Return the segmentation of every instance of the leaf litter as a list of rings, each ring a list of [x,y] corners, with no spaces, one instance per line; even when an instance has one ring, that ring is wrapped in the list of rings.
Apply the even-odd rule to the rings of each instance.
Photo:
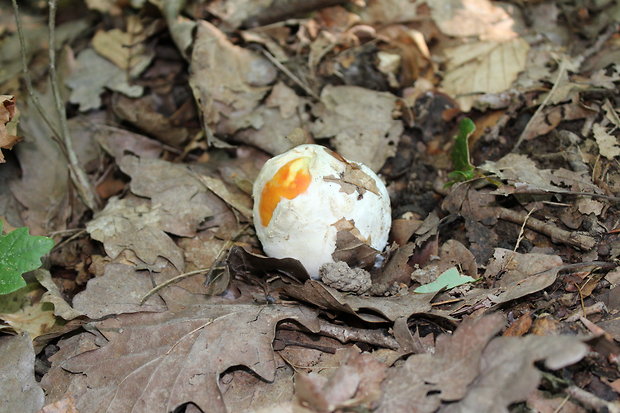
[[[517,6],[484,0],[353,2],[345,7],[313,5],[308,9],[285,8],[277,1],[218,0],[208,4],[84,2],[79,11],[97,10],[90,25],[60,4],[57,40],[59,82],[78,159],[104,203],[97,211],[85,207],[72,183],[52,92],[47,78],[45,10],[32,6],[21,13],[28,27],[26,57],[45,115],[38,113],[19,81],[19,40],[9,6],[0,12],[1,55],[0,146],[3,150],[0,220],[8,230],[26,225],[33,234],[50,236],[57,242],[44,268],[24,276],[28,286],[3,299],[1,344],[21,348],[5,352],[0,374],[19,372],[23,393],[11,390],[12,381],[1,381],[7,403],[33,411],[327,412],[552,411],[618,410],[618,296],[619,218],[618,122],[617,8],[612,4],[529,2]],[[336,255],[337,264],[323,268],[323,281],[311,280],[298,260],[264,257],[252,228],[252,182],[265,160],[298,144],[319,142],[378,171],[388,185],[393,211],[392,244],[376,259],[355,236],[338,238],[346,254]],[[343,191],[371,191],[353,174],[341,183]]]

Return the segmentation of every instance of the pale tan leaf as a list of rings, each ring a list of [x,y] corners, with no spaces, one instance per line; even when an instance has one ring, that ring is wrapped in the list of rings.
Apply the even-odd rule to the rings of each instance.
[[[529,48],[529,44],[521,38],[517,38],[502,42],[484,42],[468,43],[445,50],[448,61],[446,72],[442,85],[445,92],[457,99],[463,111],[469,111],[476,100],[476,96],[488,93],[498,93],[509,89],[519,73],[524,69]]]

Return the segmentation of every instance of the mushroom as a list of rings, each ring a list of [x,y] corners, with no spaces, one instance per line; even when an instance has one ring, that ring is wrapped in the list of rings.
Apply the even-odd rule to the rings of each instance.
[[[391,224],[390,200],[385,186],[378,176],[365,165],[351,161],[320,145],[308,144],[298,146],[267,161],[258,175],[253,187],[254,206],[253,213],[256,232],[266,254],[276,258],[292,257],[300,261],[312,278],[318,279],[321,265],[341,260],[354,250],[363,251],[359,255],[357,264],[368,264],[386,246]]]

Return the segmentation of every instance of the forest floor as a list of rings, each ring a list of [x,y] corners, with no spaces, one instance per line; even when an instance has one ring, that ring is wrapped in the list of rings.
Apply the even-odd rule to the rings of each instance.
[[[620,412],[620,66],[620,3],[613,0],[512,1],[468,0],[214,0],[210,1],[100,0],[20,1],[18,21],[11,1],[0,0],[0,240],[22,226],[33,235],[53,238],[54,246],[39,269],[24,274],[26,286],[0,297],[0,411],[5,412],[510,412]],[[388,246],[382,251],[371,250],[353,223],[334,254],[348,262],[357,285],[311,279],[300,261],[265,257],[254,227],[252,185],[267,159],[305,142],[327,146],[349,160],[367,165],[384,180],[391,201],[392,223]],[[366,188],[356,180],[345,182],[361,199]],[[313,217],[301,217],[296,232],[313,226]],[[0,266],[8,264],[8,249],[0,252]]]

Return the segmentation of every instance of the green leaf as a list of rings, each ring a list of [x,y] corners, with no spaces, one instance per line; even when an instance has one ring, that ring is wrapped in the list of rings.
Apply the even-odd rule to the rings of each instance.
[[[452,267],[445,271],[434,281],[428,284],[423,285],[415,289],[413,293],[434,293],[444,289],[450,289],[470,282],[474,282],[477,280],[467,275],[461,275],[456,267]]]
[[[26,286],[26,283],[22,277],[23,273],[37,269],[41,266],[41,257],[48,253],[54,245],[54,241],[46,237],[29,235],[27,227],[17,229],[3,236],[2,231],[3,224],[0,220],[0,294],[7,294]]]
[[[463,118],[459,124],[459,131],[455,139],[454,147],[453,147],[451,155],[453,167],[453,171],[449,175],[451,181],[449,184],[473,179],[475,175],[475,166],[471,164],[468,143],[468,139],[475,130],[475,124],[470,118]]]

